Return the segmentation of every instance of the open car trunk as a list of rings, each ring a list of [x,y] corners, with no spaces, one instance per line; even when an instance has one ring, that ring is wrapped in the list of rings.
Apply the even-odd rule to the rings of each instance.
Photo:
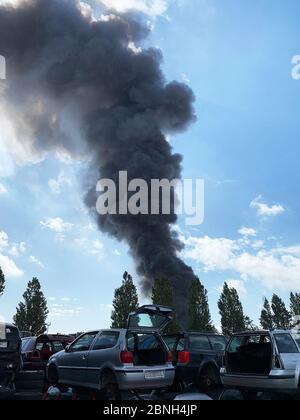
[[[167,361],[168,354],[167,350],[162,342],[156,334],[146,333],[129,333],[127,341],[127,349],[133,353],[135,366],[158,366],[165,365]]]
[[[229,373],[261,375],[269,375],[272,366],[273,354],[273,346],[270,337],[266,335],[250,335],[248,336],[237,336],[233,337],[229,345],[226,356],[227,369]]]

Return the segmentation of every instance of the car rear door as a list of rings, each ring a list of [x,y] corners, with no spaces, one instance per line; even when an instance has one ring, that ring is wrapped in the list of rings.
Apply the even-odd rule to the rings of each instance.
[[[188,338],[188,346],[190,353],[190,366],[194,366],[198,368],[202,366],[205,361],[209,361],[214,360],[215,353],[212,348],[210,341],[207,335],[199,334],[190,334]]]
[[[107,330],[109,331],[101,331],[96,338],[90,351],[88,355],[87,376],[88,374],[87,381],[89,386],[93,388],[98,388],[100,383],[101,371],[105,368],[113,369],[120,364],[120,346],[119,344],[120,332]]]
[[[85,386],[88,380],[87,369],[88,354],[91,347],[99,331],[90,332],[79,337],[74,343],[59,356],[58,361],[59,377],[62,382],[70,385],[74,385]]]
[[[145,305],[137,310],[137,311],[129,315],[128,322],[128,331],[141,332],[146,332],[144,331],[161,333],[164,329],[172,320],[173,309],[169,307],[158,305]]]

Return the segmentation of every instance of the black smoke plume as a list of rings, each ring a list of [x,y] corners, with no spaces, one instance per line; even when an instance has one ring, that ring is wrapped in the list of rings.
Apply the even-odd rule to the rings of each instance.
[[[195,119],[193,107],[194,97],[189,87],[178,82],[167,83],[160,68],[162,57],[160,50],[139,48],[149,33],[149,28],[138,15],[115,15],[108,13],[100,19],[95,19],[89,9],[75,0],[32,0],[22,2],[16,7],[0,6],[0,53],[6,57],[8,79],[1,93],[1,100],[13,121],[21,146],[40,157],[49,152],[65,152],[74,156],[83,154],[89,158],[88,184],[89,192],[84,199],[96,217],[100,229],[120,241],[125,241],[129,246],[142,282],[143,291],[148,294],[155,278],[161,277],[170,278],[175,288],[176,304],[180,319],[185,319],[189,285],[194,273],[177,255],[183,246],[171,229],[177,219],[175,214],[154,216],[110,215],[101,217],[95,213],[96,195],[95,186],[99,177],[114,179],[117,184],[119,171],[128,171],[129,179],[142,178],[149,182],[153,179],[169,179],[180,178],[182,156],[173,153],[165,135],[183,131]]]

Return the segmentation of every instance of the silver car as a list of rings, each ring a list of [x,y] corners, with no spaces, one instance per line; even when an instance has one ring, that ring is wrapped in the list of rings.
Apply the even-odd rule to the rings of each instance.
[[[175,372],[172,362],[172,355],[161,337],[160,333],[171,320],[173,309],[161,306],[149,305],[141,308],[136,312],[130,315],[127,329],[117,330],[97,330],[82,335],[63,351],[51,357],[47,367],[47,376],[49,383],[80,387],[105,392],[108,397],[116,396],[119,390],[155,390],[171,386],[174,380]]]
[[[271,331],[262,331],[239,333],[233,335],[226,349],[225,366],[221,370],[221,378],[223,385],[227,388],[244,390],[251,392],[267,391],[291,394],[295,394],[299,391],[300,365],[300,354],[298,345],[289,331],[281,330],[273,330]]]

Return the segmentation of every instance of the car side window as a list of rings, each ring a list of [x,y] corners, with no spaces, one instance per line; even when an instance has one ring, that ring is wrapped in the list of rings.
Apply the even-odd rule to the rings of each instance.
[[[211,351],[211,346],[209,340],[207,336],[197,335],[191,335],[189,340],[190,342],[190,349],[193,350]]]
[[[62,342],[56,341],[54,342],[52,342],[52,350],[55,352],[59,352],[63,350],[64,350],[64,346],[63,346]]]
[[[114,347],[117,345],[119,338],[119,333],[117,332],[107,331],[109,332],[102,332],[96,339],[92,350],[98,350],[109,349]]]
[[[214,351],[223,351],[225,350],[227,345],[227,341],[226,341],[225,337],[219,336],[212,336],[208,339],[210,339],[211,344]]]
[[[289,334],[275,334],[275,338],[279,352],[285,354],[299,353],[299,352],[295,343],[292,338]]]
[[[69,352],[73,353],[75,352],[88,351],[98,333],[99,332],[91,332],[93,333],[88,333],[84,335],[81,337],[70,346]]]

